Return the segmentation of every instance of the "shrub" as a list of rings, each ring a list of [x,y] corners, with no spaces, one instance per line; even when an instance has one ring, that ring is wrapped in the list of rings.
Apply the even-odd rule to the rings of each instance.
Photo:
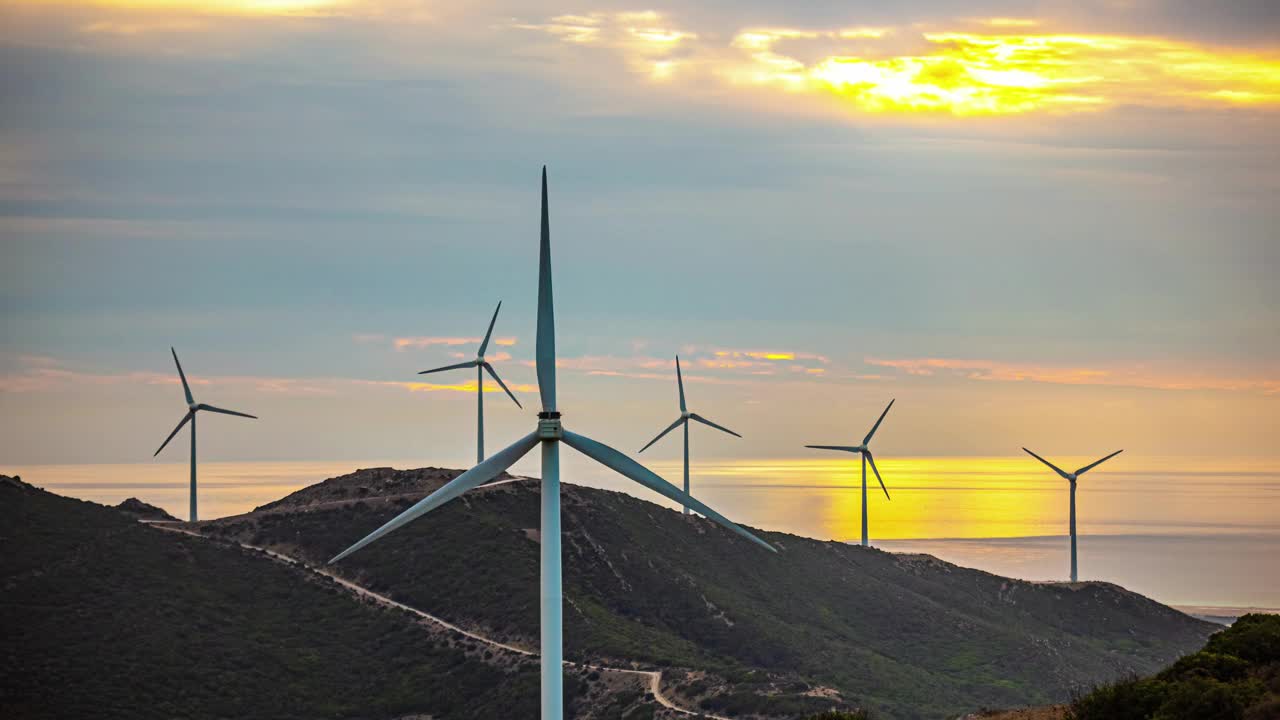
[[[1256,664],[1263,664],[1280,662],[1280,615],[1249,614],[1241,617],[1229,628],[1213,635],[1204,649],[1210,652],[1232,655]]]

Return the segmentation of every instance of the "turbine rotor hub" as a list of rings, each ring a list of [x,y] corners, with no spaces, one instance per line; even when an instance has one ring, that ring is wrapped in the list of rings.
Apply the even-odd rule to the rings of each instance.
[[[682,419],[689,419],[692,413],[688,411],[682,411],[681,415]]]
[[[194,411],[198,409],[198,403],[197,403],[193,401],[193,402],[188,403],[188,407],[190,411]]]

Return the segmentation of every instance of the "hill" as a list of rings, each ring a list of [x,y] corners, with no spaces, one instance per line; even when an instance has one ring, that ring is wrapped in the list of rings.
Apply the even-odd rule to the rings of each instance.
[[[619,493],[564,485],[563,502],[566,653],[569,658],[697,669],[677,688],[687,701],[724,714],[801,715],[822,702],[867,708],[880,718],[942,718],[978,708],[1063,702],[1075,691],[1131,673],[1150,673],[1203,643],[1215,627],[1108,583],[1044,584],[1007,579],[919,555],[903,555],[778,533],[760,533],[782,551],[772,556],[710,522]],[[537,646],[538,482],[506,477],[436,511],[334,566],[338,572],[378,591],[477,631],[531,647]],[[319,565],[458,473],[439,469],[402,471],[379,467],[328,480],[241,516],[201,524],[203,533],[268,547]]]
[[[116,505],[116,509],[138,520],[177,522],[177,519],[159,507],[146,503],[137,498],[131,497]]]
[[[330,580],[239,547],[144,525],[113,508],[54,495],[0,475],[0,634],[5,638],[0,663],[0,718],[462,718],[535,717],[538,703],[537,660],[471,643],[400,611],[362,602]],[[640,680],[575,671],[566,682],[574,715],[581,718],[652,717],[656,707]]]

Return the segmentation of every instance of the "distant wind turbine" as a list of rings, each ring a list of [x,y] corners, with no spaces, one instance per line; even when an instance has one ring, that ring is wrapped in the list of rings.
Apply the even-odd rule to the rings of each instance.
[[[188,410],[186,414],[152,457],[157,456],[188,421],[191,425],[190,466],[190,522],[197,522],[197,456],[196,433],[196,413],[201,410],[217,413],[256,419],[256,416],[195,402],[175,351],[171,346],[171,351],[182,383]]]
[[[775,552],[770,545],[614,449],[563,428],[556,402],[555,346],[549,220],[545,165],[542,172],[542,204],[536,349],[536,370],[542,407],[536,430],[473,467],[333,558],[332,564],[413,520],[497,476],[539,444],[542,452],[540,559],[540,606],[541,720],[563,720],[563,661],[559,449],[561,442],[670,500],[681,502],[754,543]]]
[[[684,443],[683,470],[683,490],[687,495],[690,491],[689,452],[689,420],[693,420],[735,436],[741,438],[741,435],[687,410],[679,359],[676,355],[676,364],[679,393],[679,405],[681,414],[679,418],[641,449],[640,454],[678,426],[683,425]],[[684,514],[689,514],[689,506],[685,505],[683,509]]]
[[[806,445],[806,448],[834,450],[861,454],[862,460],[862,483],[861,487],[862,497],[862,534],[861,545],[866,548],[869,544],[868,535],[867,480],[866,468],[869,462],[886,496],[886,499],[890,499],[886,488],[875,464],[873,456],[869,448],[869,443],[892,406],[896,400],[891,400],[879,418],[864,438],[863,443],[858,446]]]
[[[485,353],[502,303],[500,301],[496,308],[487,331],[475,359],[464,362],[419,372],[418,374],[427,374],[456,369],[475,367],[477,371],[477,463],[484,461],[483,387],[483,373],[487,371],[519,408],[523,407],[500,378],[491,364],[485,360]]]
[[[1078,582],[1077,563],[1076,499],[1077,477],[1124,451],[1119,450],[1106,456],[1071,473],[1067,473],[1037,454],[1024,447],[1024,451],[1052,469],[1060,476],[1070,482],[1070,504],[1069,521],[1071,556],[1071,565],[1070,572],[1071,582]]]

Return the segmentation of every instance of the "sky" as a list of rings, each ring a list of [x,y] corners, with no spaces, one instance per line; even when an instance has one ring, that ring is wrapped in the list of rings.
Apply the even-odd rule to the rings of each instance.
[[[1188,0],[606,3],[265,0],[0,1],[0,459],[14,464],[144,462],[186,411],[168,348],[177,348],[198,400],[256,414],[262,419],[201,418],[201,457],[214,460],[419,459],[461,466],[474,453],[474,375],[415,373],[472,357],[498,300],[503,301],[489,358],[525,406],[485,393],[490,451],[526,433],[538,403],[532,365],[540,166],[548,165],[564,424],[625,449],[637,449],[678,416],[673,356],[681,354],[691,409],[746,436],[694,432],[698,453],[718,458],[799,457],[803,444],[856,444],[891,398],[898,400],[875,441],[881,455],[1009,456],[1025,445],[1049,455],[1098,456],[1122,447],[1130,454],[1274,458],[1280,415],[1280,7],[1266,0],[1209,4]],[[644,457],[676,458],[679,442],[663,442]]]

